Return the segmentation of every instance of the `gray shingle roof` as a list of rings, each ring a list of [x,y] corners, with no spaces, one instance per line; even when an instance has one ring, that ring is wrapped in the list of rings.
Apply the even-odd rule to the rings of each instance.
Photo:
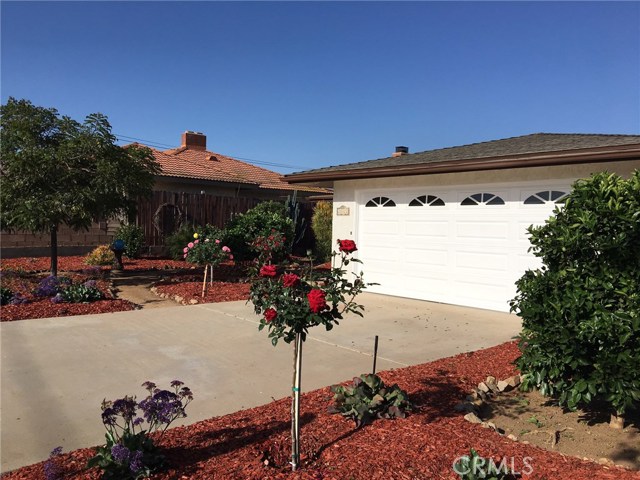
[[[298,172],[290,175],[337,172],[346,170],[371,169],[370,168],[435,164],[441,162],[448,162],[487,158],[503,157],[587,149],[606,147],[640,144],[640,135],[586,134],[570,134],[537,133],[528,135],[453,147],[439,149],[393,157],[389,157],[366,161]]]

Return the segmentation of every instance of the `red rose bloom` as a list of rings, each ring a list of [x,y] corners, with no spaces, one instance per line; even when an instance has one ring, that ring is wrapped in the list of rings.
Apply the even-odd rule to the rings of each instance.
[[[318,289],[312,289],[307,295],[308,300],[310,308],[313,313],[318,313],[329,308],[326,302],[325,297],[325,291]]]
[[[267,277],[275,277],[276,275],[276,266],[274,265],[264,265],[260,270],[260,276]]]
[[[272,308],[267,308],[264,313],[264,317],[267,323],[268,323],[275,319],[277,315],[277,311]]]
[[[298,275],[294,274],[284,274],[282,278],[283,283],[284,287],[292,287],[296,286],[299,282],[300,281],[300,277]]]
[[[358,250],[357,249],[355,242],[351,240],[338,240],[339,248],[340,251],[346,253],[351,253]]]

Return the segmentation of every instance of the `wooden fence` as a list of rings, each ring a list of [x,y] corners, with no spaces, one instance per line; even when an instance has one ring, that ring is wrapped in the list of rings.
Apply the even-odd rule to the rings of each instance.
[[[160,191],[155,191],[150,199],[141,199],[138,204],[137,224],[145,230],[145,241],[148,246],[162,246],[166,237],[176,231],[184,224],[194,224],[201,225],[210,224],[223,228],[228,221],[236,214],[246,212],[262,201],[258,199],[226,197],[191,193]]]

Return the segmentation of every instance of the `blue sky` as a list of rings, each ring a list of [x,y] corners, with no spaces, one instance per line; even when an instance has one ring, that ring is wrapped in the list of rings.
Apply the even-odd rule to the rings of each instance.
[[[272,167],[282,173],[389,156],[396,145],[406,145],[413,152],[539,132],[640,134],[640,2],[55,2],[1,2],[1,98],[25,98],[80,120],[93,111],[107,114],[116,134],[177,146],[184,129],[205,132],[210,150],[244,159],[288,165],[293,168]]]

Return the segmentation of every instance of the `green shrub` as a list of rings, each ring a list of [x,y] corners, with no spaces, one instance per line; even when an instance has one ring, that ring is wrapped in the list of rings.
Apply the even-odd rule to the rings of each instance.
[[[620,415],[640,401],[640,281],[640,172],[636,171],[630,179],[626,180],[614,174],[601,173],[576,183],[563,208],[557,208],[554,215],[542,226],[529,228],[533,253],[542,259],[542,269],[529,271],[517,282],[518,294],[511,303],[512,311],[516,311],[523,320],[523,329],[520,342],[522,354],[516,363],[523,374],[523,389],[537,388],[544,394],[557,398],[560,404],[572,409],[603,400]]]
[[[183,250],[188,243],[193,240],[193,235],[196,230],[192,225],[184,224],[172,234],[166,237],[164,243],[168,250],[171,257],[175,260],[182,260],[184,254]]]
[[[316,204],[313,212],[312,221],[312,228],[315,238],[315,254],[319,262],[326,262],[331,258],[332,248],[332,203],[327,201],[321,201]]]
[[[407,398],[407,394],[396,385],[389,387],[385,385],[381,378],[373,374],[365,374],[354,378],[352,384],[348,386],[335,385],[330,388],[334,395],[334,405],[329,408],[329,413],[339,413],[344,416],[353,419],[357,428],[370,422],[376,418],[405,418],[405,412],[411,409],[411,405]]]
[[[277,257],[283,257],[290,252],[290,241],[293,237],[294,232],[293,222],[289,217],[284,205],[273,201],[260,203],[252,209],[243,214],[236,215],[226,226],[222,240],[232,251],[236,260],[247,260],[255,258],[256,254],[251,248],[252,243],[258,236],[268,237],[273,230],[282,234],[286,239],[284,251],[274,252]],[[276,257],[274,261],[279,261]]]
[[[85,257],[85,263],[89,265],[112,265],[115,261],[115,257],[113,253],[108,245],[100,245]]]
[[[100,300],[103,298],[102,292],[97,288],[95,281],[91,280],[81,284],[72,284],[65,288],[60,293],[60,297],[63,302],[74,303],[88,303]]]
[[[10,303],[13,297],[13,292],[8,288],[4,287],[0,287],[0,305],[6,305]]]
[[[124,241],[125,245],[124,254],[130,258],[139,258],[140,255],[145,245],[144,231],[141,227],[131,224],[121,225],[116,232],[114,240],[118,239]]]

